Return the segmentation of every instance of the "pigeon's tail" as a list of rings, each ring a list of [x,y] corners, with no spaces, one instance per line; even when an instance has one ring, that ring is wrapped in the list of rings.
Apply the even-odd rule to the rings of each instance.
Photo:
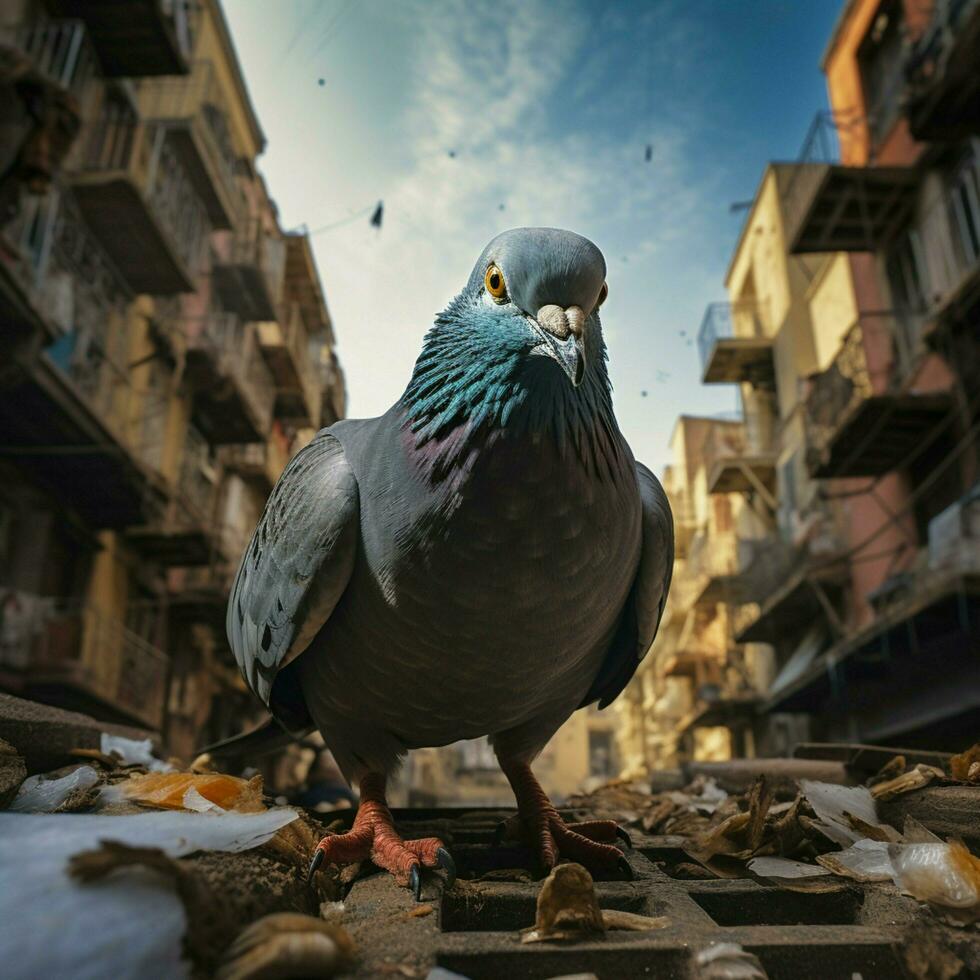
[[[302,732],[290,733],[273,718],[269,719],[253,730],[239,734],[201,749],[200,753],[210,755],[211,759],[225,764],[234,763],[247,763],[255,759],[283,749],[293,742],[298,741],[311,732],[312,728]]]

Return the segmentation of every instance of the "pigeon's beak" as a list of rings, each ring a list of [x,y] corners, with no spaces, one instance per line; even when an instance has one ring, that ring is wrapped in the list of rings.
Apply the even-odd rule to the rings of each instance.
[[[553,304],[542,307],[532,321],[542,339],[540,350],[558,362],[574,386],[578,387],[584,378],[586,363],[584,344],[585,315],[580,307],[575,306],[564,308]]]

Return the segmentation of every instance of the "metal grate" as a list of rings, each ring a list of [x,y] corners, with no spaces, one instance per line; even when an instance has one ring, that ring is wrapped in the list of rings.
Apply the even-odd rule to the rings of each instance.
[[[691,978],[697,952],[716,942],[738,943],[758,957],[771,980],[824,980],[831,977],[905,977],[902,945],[911,938],[923,914],[915,902],[898,894],[892,886],[822,878],[818,891],[790,891],[747,878],[692,880],[683,838],[634,835],[635,848],[626,854],[636,880],[595,880],[600,907],[670,918],[668,928],[649,932],[609,932],[604,936],[570,943],[521,944],[519,930],[533,924],[540,882],[529,880],[530,854],[520,847],[494,847],[493,829],[511,810],[395,810],[396,822],[407,837],[439,835],[453,848],[461,881],[451,889],[443,890],[441,879],[428,878],[422,900],[433,907],[433,914],[414,917],[412,896],[384,873],[358,879],[345,900],[345,923],[361,950],[356,977],[388,975],[423,976],[436,965],[475,980],[505,976],[540,978],[594,972],[601,980],[638,976]],[[565,818],[580,819],[589,814],[565,812]]]

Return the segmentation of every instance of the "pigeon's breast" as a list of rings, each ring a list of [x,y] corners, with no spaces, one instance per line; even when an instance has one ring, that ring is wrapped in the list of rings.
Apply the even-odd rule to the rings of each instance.
[[[361,497],[362,549],[348,591],[321,635],[316,649],[317,693],[334,719],[370,716],[409,747],[437,744],[506,730],[535,719],[570,714],[585,695],[602,662],[635,575],[640,545],[640,502],[632,461],[626,452],[620,472],[598,474],[571,452],[561,453],[552,440],[531,438],[499,442],[484,452],[462,483],[447,482],[421,492],[400,473]]]

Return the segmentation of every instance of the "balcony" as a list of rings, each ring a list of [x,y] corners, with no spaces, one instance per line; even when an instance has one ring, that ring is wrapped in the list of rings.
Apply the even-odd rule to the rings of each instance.
[[[192,427],[187,431],[179,477],[166,505],[160,509],[154,521],[129,531],[127,537],[131,545],[144,557],[162,566],[196,566],[208,564],[215,549],[214,508],[218,475],[210,461],[208,444]]]
[[[819,712],[828,740],[927,746],[949,750],[966,742],[980,721],[976,652],[980,638],[980,579],[974,567],[924,568],[914,573],[905,595],[865,627],[844,637],[770,701],[769,710]]]
[[[8,272],[23,292],[24,301],[44,325],[49,341],[45,351],[6,363],[5,383],[0,390],[0,425],[5,433],[6,452],[68,507],[96,528],[117,528],[142,522],[151,485],[146,469],[137,461],[127,434],[126,419],[134,394],[128,370],[127,310],[131,292],[84,223],[69,191],[54,186],[45,198],[29,198],[18,217],[3,230],[12,257]]]
[[[81,100],[85,87],[97,72],[98,64],[93,54],[84,24],[79,20],[40,20],[31,23],[10,27],[0,27],[0,43],[8,44],[30,59],[36,71],[50,82],[68,92],[77,100]]]
[[[270,428],[275,398],[275,388],[272,377],[258,351],[254,333],[243,326],[233,313],[210,313],[199,323],[197,334],[188,339],[187,362],[187,377],[194,390],[194,415],[198,429],[211,444],[255,443],[265,440]]]
[[[162,723],[169,661],[164,653],[116,620],[92,607],[56,604],[53,599],[47,609],[42,601],[37,622],[17,647],[5,646],[0,657],[0,665],[6,685],[28,697],[88,713],[108,721],[126,722],[157,730]]]
[[[324,334],[327,343],[333,344],[331,323],[308,234],[304,232],[287,232],[283,237],[287,250],[287,255],[285,275],[287,296],[300,304],[302,316],[311,335]]]
[[[191,45],[191,29],[188,5],[178,0],[93,0],[47,0],[48,7],[65,16],[80,18],[84,21],[99,59],[103,75],[107,77],[130,77],[187,74]]]
[[[798,164],[783,193],[786,233],[791,254],[876,251],[893,238],[912,215],[919,178],[914,167],[844,166],[837,163],[815,162]]]
[[[253,219],[240,231],[234,231],[228,237],[227,252],[216,251],[213,264],[213,279],[224,308],[238,314],[246,321],[273,321],[277,318],[281,298],[286,258],[286,247],[284,241],[267,234],[259,221]]]
[[[728,588],[732,579],[739,572],[738,540],[733,532],[710,534],[702,531],[692,539],[683,573],[676,578],[672,588],[677,611],[682,613],[699,606],[704,607],[731,601]]]
[[[238,563],[216,557],[207,565],[179,569],[176,581],[171,583],[168,599],[168,608],[176,617],[211,626],[220,635],[224,634],[226,610]]]
[[[735,303],[713,303],[707,307],[698,335],[698,345],[702,368],[702,383],[746,383],[771,389],[774,385],[773,341],[765,336],[759,306],[756,302],[746,301]]]
[[[258,483],[266,493],[270,492],[282,473],[289,460],[289,453],[274,435],[266,442],[225,446],[221,448],[219,455],[222,465],[229,471],[235,473],[244,479]]]
[[[107,99],[91,133],[87,151],[73,184],[76,197],[86,220],[135,294],[171,295],[195,290],[195,277],[210,228],[207,215],[179,155],[171,133],[162,125],[142,125],[131,106],[122,99]]]
[[[844,589],[849,579],[849,564],[844,560],[838,560],[837,555],[845,553],[843,543],[835,540],[832,553],[819,554],[805,546],[797,550],[790,561],[781,567],[778,581],[769,578],[770,591],[757,603],[758,609],[747,604],[736,619],[735,643],[768,643],[778,647],[808,629],[819,620],[829,620],[836,631],[841,630],[838,610],[842,609]]]
[[[950,141],[980,134],[980,76],[976,70],[980,38],[980,2],[976,0],[934,0],[931,20],[921,37],[912,45],[907,64],[906,112],[912,134],[916,139],[926,141]]]
[[[233,228],[239,219],[242,206],[242,198],[236,182],[236,157],[232,142],[227,107],[210,62],[195,62],[191,75],[185,78],[174,77],[141,81],[138,92],[140,116],[170,129],[172,139],[198,195],[204,203],[212,226],[219,229]]]
[[[723,425],[718,424],[710,432],[702,449],[707,477],[708,494],[746,493],[757,493],[772,511],[778,506],[775,497],[775,453],[771,451],[757,451],[750,449],[743,426]]]
[[[952,409],[951,393],[917,394],[903,390],[903,381],[914,358],[909,328],[891,316],[868,317],[856,323],[848,332],[831,367],[811,379],[811,389],[804,406],[808,441],[807,466],[813,478],[862,477],[881,475],[897,468]]]
[[[310,357],[310,338],[298,304],[292,303],[284,317],[285,323],[275,320],[257,323],[259,345],[276,385],[276,417],[295,426],[317,428],[320,422],[321,391]]]

